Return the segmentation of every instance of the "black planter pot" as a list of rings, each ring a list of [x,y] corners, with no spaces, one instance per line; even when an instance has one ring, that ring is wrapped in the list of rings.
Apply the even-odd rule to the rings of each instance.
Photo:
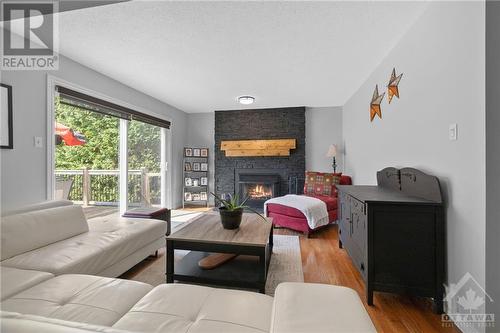
[[[228,210],[224,207],[220,207],[219,210],[222,224],[224,229],[236,229],[240,226],[242,219],[243,209],[239,209],[231,211]]]

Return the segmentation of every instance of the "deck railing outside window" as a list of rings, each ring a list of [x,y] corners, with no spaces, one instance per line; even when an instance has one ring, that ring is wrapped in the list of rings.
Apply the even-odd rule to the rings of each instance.
[[[67,199],[85,205],[110,205],[117,206],[119,201],[119,170],[93,170],[86,168],[76,170],[55,170],[56,181],[63,181],[72,180],[72,186]],[[142,168],[138,170],[128,170],[128,201],[131,206],[144,206],[159,205],[161,201],[160,186],[160,173],[154,173],[148,172],[147,168]]]

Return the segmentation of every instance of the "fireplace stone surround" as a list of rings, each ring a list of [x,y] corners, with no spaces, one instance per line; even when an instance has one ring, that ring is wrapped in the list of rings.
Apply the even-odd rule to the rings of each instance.
[[[300,194],[303,187],[303,178],[305,173],[305,107],[295,107],[291,108],[251,109],[215,112],[215,145],[214,149],[215,163],[215,191],[219,196],[225,193],[236,194],[238,190],[239,174],[273,175],[280,183],[274,185],[279,189],[275,191],[281,195],[289,194],[289,187],[296,185]],[[297,148],[292,150],[290,156],[272,157],[226,157],[224,151],[221,151],[221,141],[230,140],[286,139],[296,139]],[[297,185],[297,178],[302,184]]]

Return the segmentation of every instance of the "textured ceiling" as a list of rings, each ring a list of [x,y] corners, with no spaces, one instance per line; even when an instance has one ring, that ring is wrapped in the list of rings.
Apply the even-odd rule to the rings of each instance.
[[[238,95],[251,95],[257,98],[251,108],[294,106],[332,106],[343,105],[382,60],[428,5],[424,2],[346,2],[189,2],[133,1],[106,6],[60,13],[60,49],[61,53],[85,65],[187,112],[208,112],[216,110],[245,108],[235,101]]]

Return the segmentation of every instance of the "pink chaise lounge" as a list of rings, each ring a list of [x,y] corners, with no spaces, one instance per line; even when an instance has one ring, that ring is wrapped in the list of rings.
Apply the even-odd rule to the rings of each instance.
[[[337,181],[341,185],[351,185],[352,181],[350,176],[346,176],[339,173],[334,174],[330,173],[306,172],[306,180],[304,188],[304,195],[314,197],[321,200],[326,203],[330,224],[336,221],[338,208],[337,203],[337,191],[333,179],[336,177],[341,178]],[[267,216],[273,218],[273,224],[279,226],[302,232],[307,236],[314,230],[310,228],[304,215],[297,209],[280,204],[269,203],[267,207]]]

